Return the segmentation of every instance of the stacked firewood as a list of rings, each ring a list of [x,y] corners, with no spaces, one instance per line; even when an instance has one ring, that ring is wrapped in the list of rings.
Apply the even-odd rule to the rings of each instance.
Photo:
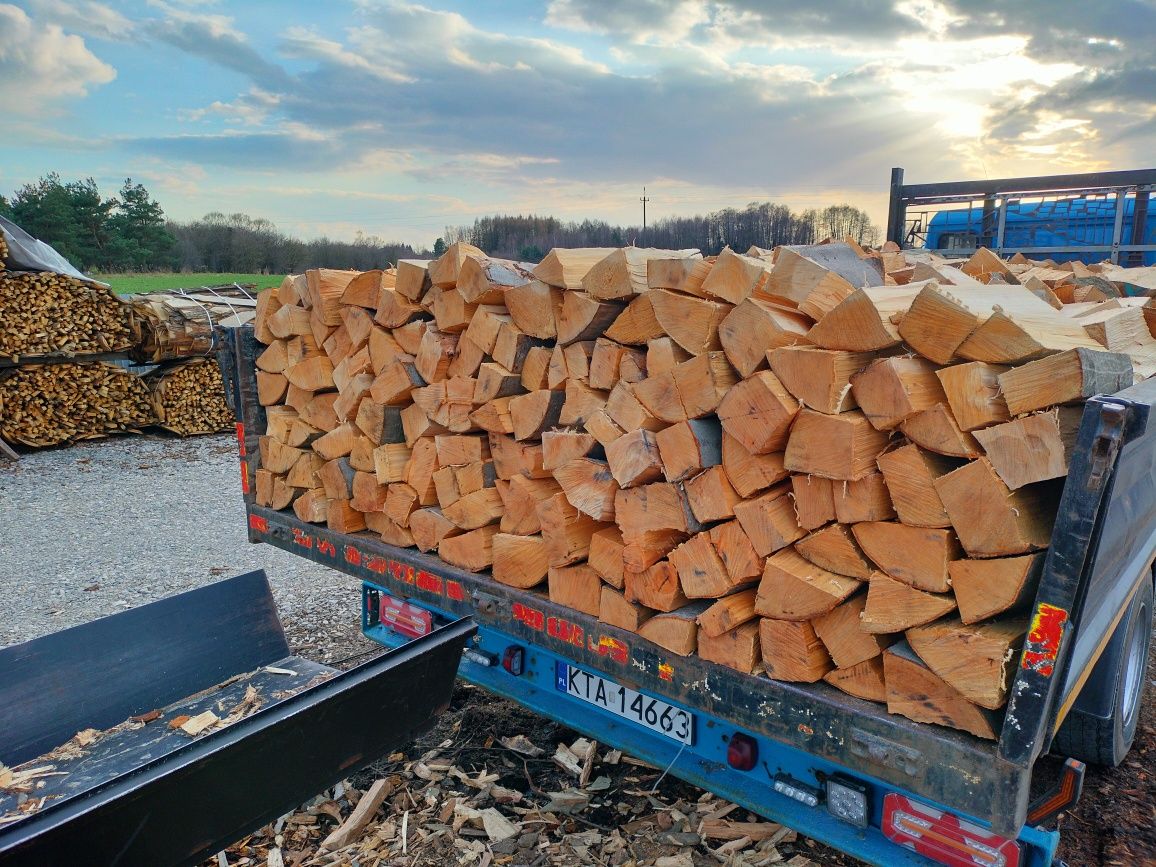
[[[157,420],[149,389],[142,378],[116,365],[104,363],[60,363],[48,365],[31,365],[0,371],[0,437],[11,443],[37,447],[42,447],[106,436],[111,433],[132,431],[154,424]]]
[[[368,529],[392,544],[436,552],[445,561],[517,588],[546,587],[551,599],[649,639],[673,654],[694,654],[743,671],[795,682],[821,681],[910,717],[995,737],[1051,532],[1083,399],[1119,390],[1156,369],[1153,309],[1119,291],[1128,279],[1079,266],[1001,260],[986,250],[959,264],[928,255],[832,243],[704,258],[696,252],[643,249],[555,249],[537,266],[495,259],[461,243],[433,262],[402,261],[395,272],[310,271],[260,295],[254,328],[267,348],[258,360],[258,389],[269,416],[256,479],[257,502],[346,533]]]
[[[224,382],[219,365],[214,358],[197,358],[165,365],[145,377],[151,394],[159,426],[182,436],[189,436],[214,433],[230,429],[235,424],[235,417],[226,400]]]
[[[236,328],[252,320],[256,304],[254,295],[246,288],[233,285],[184,290],[169,290],[133,295],[128,299],[132,308],[136,339],[131,355],[139,363],[155,363],[211,355],[215,348],[215,328]]]
[[[17,272],[0,270],[0,359],[20,360],[24,357],[51,356],[61,358],[126,351],[134,344],[134,334],[129,307],[106,286],[51,272]]]

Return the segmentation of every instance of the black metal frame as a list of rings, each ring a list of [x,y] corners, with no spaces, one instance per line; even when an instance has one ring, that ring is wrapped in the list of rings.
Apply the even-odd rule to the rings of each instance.
[[[892,168],[886,239],[902,246],[909,245],[913,230],[908,228],[908,210],[915,207],[982,201],[981,234],[978,245],[1002,251],[1002,215],[1005,204],[1012,198],[1041,196],[1099,194],[1136,195],[1136,203],[1131,236],[1126,243],[1118,221],[1111,245],[1064,248],[1015,248],[1022,253],[1042,253],[1103,251],[1114,262],[1120,261],[1120,255],[1125,254],[1126,263],[1137,263],[1144,252],[1156,250],[1156,245],[1143,244],[1151,190],[1156,186],[1156,169],[1152,169],[922,184],[904,184],[904,169]],[[952,252],[964,254],[975,250],[958,250]]]

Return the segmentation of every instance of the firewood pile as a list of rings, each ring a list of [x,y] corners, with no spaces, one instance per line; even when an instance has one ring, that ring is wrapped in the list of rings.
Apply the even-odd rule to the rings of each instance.
[[[257,502],[342,532],[373,531],[389,543],[436,552],[446,562],[520,589],[544,587],[552,600],[652,641],[674,655],[694,654],[740,671],[792,682],[821,681],[909,717],[995,738],[1051,531],[1083,400],[1116,391],[1156,372],[1156,311],[1147,297],[1125,297],[1149,270],[1000,259],[985,249],[963,263],[931,254],[830,244],[702,258],[697,252],[642,249],[554,249],[538,266],[493,259],[463,243],[432,262],[402,261],[394,274],[312,270],[260,295],[257,308],[258,390],[269,416],[256,477]]]
[[[144,378],[150,390],[159,426],[182,436],[216,433],[230,428],[235,423],[235,417],[226,400],[224,383],[220,369],[214,358],[192,359],[163,366]]]
[[[0,359],[19,361],[25,357],[53,356],[64,360],[87,354],[103,354],[126,351],[134,345],[134,336],[130,309],[106,286],[66,275],[47,272],[19,272],[0,270]]]
[[[62,363],[46,365],[28,365],[0,372],[0,437],[10,443],[36,447],[53,446],[68,442],[97,438],[120,432],[139,432],[141,428],[158,423],[148,386],[142,378],[114,364],[98,363]]]
[[[199,289],[162,291],[132,295],[128,300],[132,310],[136,339],[130,355],[140,363],[156,363],[211,355],[215,348],[214,329],[238,327],[252,320],[256,304],[255,298],[245,286],[218,286]]]

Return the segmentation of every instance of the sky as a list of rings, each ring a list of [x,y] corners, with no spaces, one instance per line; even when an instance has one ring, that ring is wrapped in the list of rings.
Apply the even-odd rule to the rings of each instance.
[[[128,177],[145,184],[173,219],[191,220],[213,211],[265,217],[290,234],[351,239],[358,232],[428,247],[444,228],[492,213],[534,213],[637,225],[645,185],[649,220],[771,200],[799,209],[849,201],[883,222],[890,168],[902,165],[909,183],[1149,167],[1156,159],[1156,0],[897,0],[473,0],[466,2],[387,0],[149,0],[109,3],[92,0],[0,0],[0,195],[54,170],[67,179],[93,177],[108,196]]]

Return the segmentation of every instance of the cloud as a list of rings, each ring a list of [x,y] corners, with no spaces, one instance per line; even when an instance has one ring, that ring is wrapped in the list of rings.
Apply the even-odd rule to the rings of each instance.
[[[0,42],[0,116],[9,114],[31,116],[54,111],[56,101],[86,96],[92,87],[109,83],[116,78],[116,69],[101,60],[88,49],[82,37],[65,33],[59,25],[34,21],[19,7],[0,3],[0,32],[5,36]]]
[[[50,21],[68,30],[85,36],[114,41],[125,41],[132,37],[135,30],[135,23],[109,5],[91,0],[33,0],[31,6],[38,19]]]

